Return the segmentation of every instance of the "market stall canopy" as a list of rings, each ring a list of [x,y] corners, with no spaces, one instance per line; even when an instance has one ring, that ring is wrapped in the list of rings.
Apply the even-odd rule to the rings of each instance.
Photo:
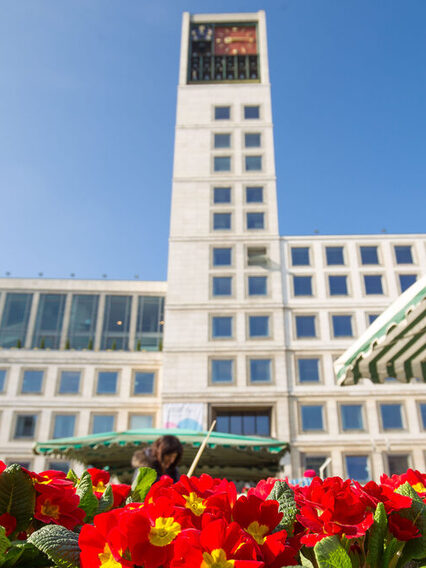
[[[360,378],[368,378],[375,382],[382,382],[389,377],[395,378],[403,382],[407,382],[414,378],[426,381],[426,275],[410,287],[378,317],[353,345],[335,361],[334,366],[339,385],[357,383]]]
[[[130,463],[133,452],[137,449],[151,444],[159,437],[165,435],[176,435],[183,445],[184,450],[180,468],[181,473],[186,473],[207,433],[180,429],[142,429],[89,435],[84,437],[55,439],[42,443],[37,443],[33,449],[36,454],[55,456],[79,461],[86,465],[102,468],[108,467],[111,473],[124,478],[133,472]],[[232,480],[256,480],[275,475],[279,469],[279,460],[289,448],[287,443],[271,438],[252,436],[240,436],[213,431],[198,464],[195,474],[207,473]]]

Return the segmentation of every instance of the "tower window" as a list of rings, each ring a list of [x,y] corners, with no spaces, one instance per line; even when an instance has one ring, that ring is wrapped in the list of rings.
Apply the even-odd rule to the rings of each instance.
[[[335,338],[344,337],[353,337],[352,324],[352,315],[333,315],[332,318],[333,331],[333,335]]]
[[[249,316],[249,337],[252,338],[265,337],[269,337],[269,316]]]
[[[380,410],[383,430],[403,430],[402,412],[401,404],[380,404]]]
[[[263,201],[263,187],[247,187],[246,190],[246,203],[262,203]]]
[[[379,264],[377,247],[375,246],[361,246],[360,249],[361,257],[361,261],[363,265],[368,265],[372,264],[374,265]]]
[[[293,280],[294,296],[312,296],[312,276],[293,276]]]
[[[259,119],[260,117],[260,107],[258,106],[250,105],[248,106],[244,106],[244,119]]]
[[[213,277],[212,282],[212,290],[213,296],[231,296],[232,292],[232,277]]]
[[[316,333],[315,316],[303,316],[299,315],[301,316],[296,316],[296,334],[297,338],[311,338],[316,337]]]
[[[215,156],[214,159],[214,171],[217,172],[229,172],[231,169],[231,157],[229,156]]]
[[[230,230],[231,228],[231,213],[214,213],[213,216],[213,229],[216,230]]]
[[[262,169],[262,156],[245,156],[245,170],[248,171],[261,171]]]
[[[344,247],[338,246],[334,247],[326,247],[326,255],[327,265],[344,265],[343,248]]]
[[[400,245],[402,246],[394,246],[396,260],[397,264],[411,264],[413,263],[413,259],[412,255],[411,246],[404,246]]]
[[[249,296],[258,295],[262,295],[262,296],[267,294],[267,277],[261,276],[248,276],[248,292]]]
[[[302,430],[305,431],[320,431],[324,430],[323,417],[323,405],[307,405],[305,406],[301,406]]]
[[[261,146],[261,134],[259,133],[245,133],[244,139],[245,145],[246,148],[259,147]]]
[[[302,358],[297,360],[298,368],[298,378],[300,383],[317,383],[320,381],[319,368],[319,358]]]
[[[215,120],[229,120],[230,118],[230,106],[216,106],[214,112],[214,116]]]
[[[24,372],[22,384],[21,393],[34,394],[40,394],[42,391],[43,375],[43,371],[39,370],[26,370]]]
[[[248,266],[259,266],[266,267],[268,262],[267,256],[267,252],[266,247],[249,247],[247,250],[247,262]]]
[[[211,383],[232,383],[234,379],[234,359],[211,359]]]
[[[97,389],[96,394],[116,394],[117,390],[117,386],[118,372],[110,372],[104,371],[106,372],[99,372],[98,375]]]
[[[329,275],[329,291],[330,295],[348,295],[347,282],[347,277],[344,275]]]
[[[413,274],[400,274],[399,276],[401,292],[403,292],[416,282],[417,278],[417,275]]]
[[[309,247],[291,247],[292,265],[295,266],[302,266],[306,265],[306,266],[310,265],[309,251]]]
[[[229,134],[217,133],[215,134],[214,135],[214,148],[229,148],[231,144],[231,135]]]
[[[364,275],[365,294],[369,295],[373,295],[377,294],[379,295],[383,294],[382,277],[381,275]]]
[[[233,318],[230,316],[212,316],[212,337],[215,339],[228,338],[232,338],[233,333],[232,332]]]
[[[262,212],[249,212],[251,213],[247,213],[247,229],[249,230],[264,229],[264,213]]]
[[[213,248],[213,266],[230,266],[232,262],[232,248]]]
[[[266,383],[271,382],[271,359],[250,359],[249,363],[250,383]]]
[[[342,426],[343,431],[351,430],[363,430],[362,404],[345,404],[340,407]]]
[[[231,202],[231,188],[227,187],[215,187],[214,190],[213,197],[214,204],[229,203]]]

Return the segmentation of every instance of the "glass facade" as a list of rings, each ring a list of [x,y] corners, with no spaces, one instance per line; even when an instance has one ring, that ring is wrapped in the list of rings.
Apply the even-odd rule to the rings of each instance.
[[[129,347],[129,335],[130,315],[132,300],[130,296],[107,295],[105,298],[104,318],[101,342],[101,349],[116,349],[127,350]]]
[[[238,435],[245,435],[270,436],[270,411],[262,411],[248,410],[246,411],[216,411],[216,431]]]
[[[66,296],[65,294],[40,294],[36,320],[33,336],[32,347],[59,349],[60,343]]]
[[[162,341],[164,321],[164,297],[158,296],[140,296],[138,299],[138,309],[136,330],[135,345],[135,350],[157,351],[162,349]]]
[[[29,293],[7,293],[0,329],[0,346],[8,348],[13,347],[23,347],[25,343],[27,329],[33,295]]]
[[[99,295],[75,294],[72,298],[72,302],[70,320],[68,331],[68,342],[70,348],[75,349],[93,348],[95,336],[98,311]]]

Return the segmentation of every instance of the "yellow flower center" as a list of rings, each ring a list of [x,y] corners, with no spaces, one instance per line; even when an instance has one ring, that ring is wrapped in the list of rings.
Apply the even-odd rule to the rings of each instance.
[[[52,518],[56,520],[59,518],[59,512],[60,510],[58,505],[56,505],[52,504],[50,500],[46,499],[42,505],[41,508],[41,513],[46,516]]]
[[[426,492],[426,488],[423,483],[420,482],[412,486],[414,490],[418,493],[421,493]]]
[[[205,552],[203,554],[203,561],[201,564],[200,568],[234,568],[235,560],[227,560],[226,554],[223,549],[214,549],[211,553]]]
[[[181,531],[181,526],[179,523],[175,522],[173,517],[158,517],[155,522],[155,526],[151,528],[149,536],[149,540],[152,545],[161,547],[169,545],[176,537]]]
[[[196,516],[200,516],[204,513],[205,507],[206,509],[205,501],[194,492],[192,492],[188,495],[183,496],[186,502],[185,507],[190,509]]]
[[[106,488],[105,483],[104,485],[103,481],[99,481],[97,485],[95,486],[93,486],[93,490],[96,492],[104,493]]]
[[[112,554],[111,550],[108,544],[105,544],[104,551],[98,555],[100,562],[100,566],[103,568],[122,568],[122,564],[121,563],[116,561]]]
[[[253,521],[247,528],[247,531],[254,539],[259,545],[263,545],[266,537],[265,536],[269,530],[269,527],[265,525],[260,525],[257,521]]]

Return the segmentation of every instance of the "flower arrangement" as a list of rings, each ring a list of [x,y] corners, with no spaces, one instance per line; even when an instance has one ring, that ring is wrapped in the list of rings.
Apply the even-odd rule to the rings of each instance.
[[[91,468],[78,477],[72,470],[67,474],[58,471],[32,472],[17,465],[6,466],[0,461],[0,567],[65,568],[281,568],[286,566],[316,568],[410,568],[426,566],[426,475],[410,469],[403,475],[382,476],[380,485],[372,481],[362,485],[355,481],[332,477],[322,480],[316,476],[307,487],[289,486],[284,480],[270,479],[261,481],[244,495],[238,495],[234,483],[204,474],[199,477],[182,476],[176,484],[165,475],[155,484],[156,472],[142,467],[133,485],[111,484],[108,472]]]

